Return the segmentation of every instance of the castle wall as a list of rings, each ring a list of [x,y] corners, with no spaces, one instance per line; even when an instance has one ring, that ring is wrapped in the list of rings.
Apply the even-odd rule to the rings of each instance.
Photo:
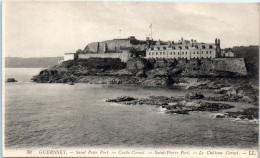
[[[228,71],[236,73],[243,75],[247,75],[247,72],[245,63],[244,58],[214,58],[207,62],[203,63],[205,67],[209,68],[207,69],[217,70],[221,70]]]
[[[121,59],[122,55],[122,53],[104,53],[102,54],[81,54],[77,55],[80,56],[77,58],[81,59],[85,59],[93,57],[94,58],[117,58]]]

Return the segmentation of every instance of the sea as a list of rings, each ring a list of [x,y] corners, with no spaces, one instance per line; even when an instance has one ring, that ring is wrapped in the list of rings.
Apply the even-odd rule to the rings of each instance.
[[[9,83],[5,82],[3,115],[4,117],[4,144],[6,148],[11,149],[42,147],[150,147],[213,147],[246,148],[257,147],[258,143],[258,123],[254,121],[230,119],[226,118],[215,118],[217,114],[227,111],[242,110],[246,108],[255,106],[245,103],[228,103],[235,106],[235,108],[216,112],[191,112],[190,115],[172,114],[165,114],[164,109],[150,105],[124,105],[107,102],[104,100],[121,96],[129,96],[137,98],[146,98],[150,96],[183,96],[192,90],[176,88],[169,88],[117,85],[93,84],[76,83],[75,85],[56,83],[35,83],[31,81],[32,76],[37,75],[41,69],[37,68],[5,68],[5,79],[13,77],[19,82]],[[207,95],[213,95],[206,92],[201,92]]]

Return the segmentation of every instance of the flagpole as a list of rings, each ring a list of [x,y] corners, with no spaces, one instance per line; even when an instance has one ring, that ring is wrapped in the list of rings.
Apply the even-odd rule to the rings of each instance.
[[[151,41],[152,39],[152,23],[151,25]]]

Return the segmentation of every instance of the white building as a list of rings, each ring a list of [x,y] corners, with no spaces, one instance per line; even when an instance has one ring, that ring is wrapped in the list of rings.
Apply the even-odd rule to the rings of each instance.
[[[73,60],[75,59],[75,53],[65,53],[64,57],[64,61]]]
[[[220,41],[219,39],[217,43],[217,38],[215,42],[216,43],[197,43],[196,40],[187,41],[182,39],[178,43],[170,42],[164,43],[159,40],[160,41],[157,41],[155,45],[151,45],[146,51],[146,58],[156,58],[154,59],[163,58],[169,58],[176,59],[183,58],[189,60],[193,58],[199,58],[197,59],[206,58],[215,58],[219,56],[220,52]]]

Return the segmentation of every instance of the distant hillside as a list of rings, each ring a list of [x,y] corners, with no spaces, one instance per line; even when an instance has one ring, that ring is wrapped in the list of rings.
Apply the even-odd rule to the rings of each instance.
[[[5,67],[8,68],[48,68],[58,64],[59,59],[60,60],[63,60],[63,57],[45,57],[29,58],[11,57],[6,57],[5,60]]]
[[[232,50],[237,58],[238,57],[245,58],[246,63],[248,72],[249,75],[258,76],[259,68],[259,46],[234,46],[232,49]]]

